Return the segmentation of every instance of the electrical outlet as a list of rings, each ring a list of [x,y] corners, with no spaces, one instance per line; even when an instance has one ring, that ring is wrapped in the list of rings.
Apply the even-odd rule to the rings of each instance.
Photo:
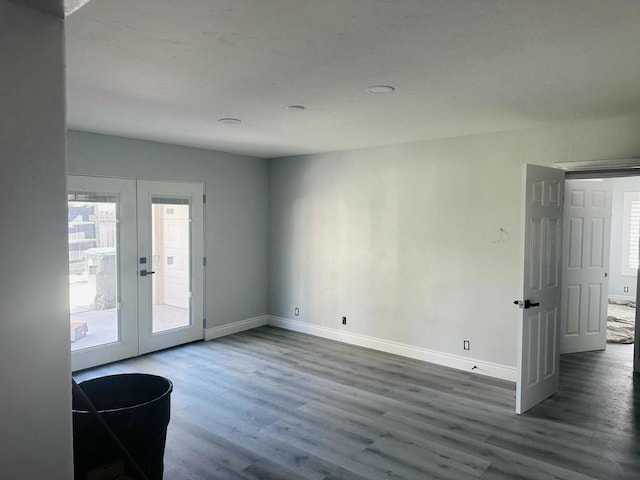
[[[624,293],[628,293],[629,292],[629,288],[630,287],[627,286],[623,287],[623,291]]]
[[[342,318],[342,324],[345,325],[347,324],[347,318],[348,317],[344,316]]]
[[[297,306],[294,310],[294,314],[295,316],[299,316],[299,309]]]
[[[466,350],[470,350],[470,341],[468,340],[464,340],[463,343],[463,349]]]

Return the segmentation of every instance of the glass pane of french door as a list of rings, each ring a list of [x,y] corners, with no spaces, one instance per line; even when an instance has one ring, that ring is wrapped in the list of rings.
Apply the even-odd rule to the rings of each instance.
[[[135,249],[136,237],[135,181],[131,180],[69,176],[68,181],[69,300],[70,308],[70,334],[73,371],[136,355],[138,346],[136,316],[137,310]]]
[[[118,255],[116,213],[118,203],[116,195],[107,195],[90,192],[80,193],[74,192],[68,194],[69,277],[70,329],[71,351],[117,342],[120,338],[118,311]]]
[[[191,295],[191,268],[190,209],[189,198],[163,198],[154,196],[151,201],[152,225],[152,266],[154,273],[152,280],[152,334],[183,327],[188,327],[191,323],[190,301]]]

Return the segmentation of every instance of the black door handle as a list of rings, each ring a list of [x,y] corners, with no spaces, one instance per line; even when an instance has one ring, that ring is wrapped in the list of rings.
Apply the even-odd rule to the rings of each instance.
[[[152,275],[156,273],[157,272],[153,271],[148,271],[144,269],[143,269],[141,270],[140,271],[140,276],[145,277],[143,276]]]
[[[520,301],[516,299],[513,303],[521,308],[526,309],[533,307],[536,307],[540,305],[540,303],[534,303],[529,300]]]

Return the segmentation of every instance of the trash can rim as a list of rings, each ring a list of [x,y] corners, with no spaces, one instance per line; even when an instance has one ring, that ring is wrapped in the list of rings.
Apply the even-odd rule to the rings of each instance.
[[[82,383],[100,379],[103,379],[117,377],[131,377],[135,376],[152,377],[166,381],[168,384],[167,390],[160,395],[146,402],[137,404],[131,406],[109,409],[98,410],[98,413],[110,413],[141,408],[157,401],[171,394],[173,387],[173,383],[167,378],[159,375],[140,373],[123,373],[119,374],[114,374],[88,379],[78,383],[82,389]],[[90,414],[91,412],[87,410],[79,410],[72,408],[72,414]]]

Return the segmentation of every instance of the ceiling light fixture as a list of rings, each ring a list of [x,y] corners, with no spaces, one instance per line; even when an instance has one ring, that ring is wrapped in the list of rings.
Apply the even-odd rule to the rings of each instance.
[[[227,124],[239,124],[243,122],[239,119],[235,118],[221,118],[218,120],[220,123]]]
[[[391,93],[395,91],[395,88],[391,86],[387,85],[376,85],[374,86],[370,86],[366,88],[366,91],[371,94],[377,94],[375,95],[386,94]]]
[[[302,111],[306,109],[306,107],[302,105],[291,105],[286,107],[286,110],[291,111]]]

